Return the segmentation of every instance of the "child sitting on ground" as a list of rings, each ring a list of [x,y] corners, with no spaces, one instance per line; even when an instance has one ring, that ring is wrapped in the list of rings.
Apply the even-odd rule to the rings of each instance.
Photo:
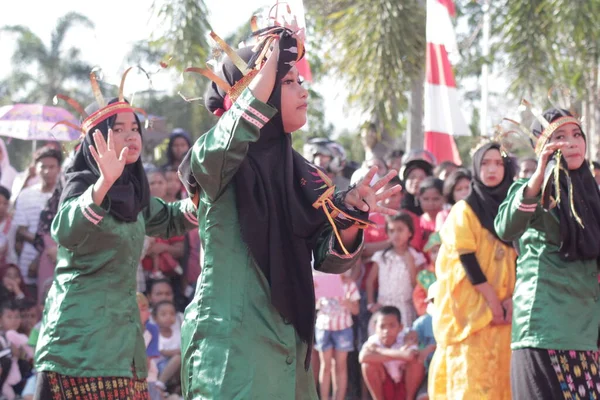
[[[176,319],[176,312],[174,304],[169,301],[162,301],[154,306],[152,313],[154,320],[158,326],[159,330],[159,346],[160,356],[157,361],[157,365],[159,374],[157,384],[162,390],[167,390],[166,386],[179,376],[181,365],[181,336],[175,333],[172,327]]]
[[[0,305],[0,322],[2,329],[3,336],[11,350],[11,361],[10,370],[2,387],[2,394],[6,399],[11,400],[17,397],[12,385],[17,385],[23,379],[19,366],[19,360],[26,360],[30,362],[33,358],[33,349],[28,344],[28,337],[18,332],[21,322],[20,310],[14,302],[10,301]]]
[[[144,294],[137,292],[136,297],[142,325],[143,335],[146,347],[148,375],[147,378],[150,396],[151,400],[162,399],[163,395],[162,392],[156,384],[158,377],[158,369],[156,365],[156,359],[160,358],[159,345],[159,330],[157,326],[149,322],[150,311],[148,300]]]
[[[400,311],[394,306],[384,306],[377,310],[375,323],[376,333],[370,337],[361,350],[359,358],[364,379],[374,400],[381,400],[414,399],[418,389],[423,379],[424,371],[423,364],[419,361],[418,338],[415,332],[405,331],[401,321]]]
[[[429,287],[425,301],[427,306],[426,309],[426,313],[417,319],[414,323],[412,329],[418,336],[420,353],[419,358],[423,364],[425,369],[425,376],[416,396],[416,400],[429,400],[428,391],[428,372],[432,357],[436,347],[436,342],[433,332],[432,321],[432,317],[434,310],[434,301],[437,285],[434,281]]]

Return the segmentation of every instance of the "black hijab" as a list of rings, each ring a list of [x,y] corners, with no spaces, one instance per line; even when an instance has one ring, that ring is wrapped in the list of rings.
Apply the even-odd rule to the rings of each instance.
[[[414,159],[407,162],[401,169],[399,174],[402,180],[404,189],[406,186],[406,182],[410,172],[416,169],[420,169],[424,171],[428,177],[433,176],[433,166],[428,162],[422,159]],[[404,195],[401,201],[401,209],[409,211],[420,217],[423,213],[419,200],[416,194],[412,194],[404,190]]]
[[[562,259],[566,261],[599,259],[600,255],[600,246],[594,245],[600,237],[600,192],[593,176],[588,162],[584,161],[580,168],[569,171],[570,180],[572,185],[573,203],[578,214],[583,222],[584,228],[579,225],[575,218],[570,207],[571,202],[568,178],[566,174],[561,171],[559,179],[561,200],[556,207],[560,223],[560,254]],[[564,116],[573,116],[567,110],[554,108],[545,111],[542,116],[550,123]],[[532,132],[538,138],[543,132],[541,124],[536,120],[532,126]],[[557,190],[553,187],[553,192]],[[555,198],[557,194],[553,193]]]
[[[312,253],[318,237],[328,225],[324,212],[311,206],[327,188],[320,171],[292,148],[291,133],[285,133],[280,111],[261,129],[259,141],[250,144],[246,157],[241,163],[233,181],[235,185],[237,209],[242,237],[258,266],[270,284],[272,303],[285,320],[293,324],[301,339],[310,346],[305,362],[306,369],[310,362],[310,349],[313,341],[315,317],[315,302],[311,262]],[[205,93],[205,106],[213,113],[223,109],[226,94],[212,82]],[[180,165],[180,175],[191,197],[200,189],[190,170],[191,150]],[[218,74],[232,86],[243,77],[228,57],[226,57]],[[268,102],[281,111],[281,85],[279,79]],[[246,62],[254,55],[250,47],[237,50],[238,55]],[[285,76],[285,66],[281,58],[281,50],[277,76]]]
[[[110,189],[103,202],[103,206],[116,220],[124,222],[135,222],[140,212],[149,205],[150,194],[148,181],[140,157],[135,163],[126,165],[121,175]],[[100,122],[86,133],[82,143],[76,154],[71,167],[66,171],[64,188],[60,200],[61,204],[69,199],[80,195],[98,180],[100,172],[89,150],[89,146],[94,144],[92,135],[96,129],[100,130],[106,139],[108,135],[108,130],[116,122],[117,114]],[[99,107],[95,104],[85,109],[89,116]],[[137,115],[133,114],[138,124],[140,135],[142,135],[142,126]],[[119,101],[115,98],[109,102],[109,105]]]
[[[509,189],[513,182],[514,172],[514,166],[510,158],[502,153],[500,144],[495,142],[490,142],[480,147],[473,156],[473,176],[471,182],[471,189],[469,194],[465,200],[469,205],[479,220],[482,226],[490,232],[499,240],[509,246],[513,246],[511,242],[506,242],[499,238],[494,227],[494,220],[498,212],[499,207],[506,197]],[[494,187],[488,187],[481,181],[480,176],[481,166],[485,153],[491,149],[495,149],[501,152],[504,165],[504,177],[500,184]]]

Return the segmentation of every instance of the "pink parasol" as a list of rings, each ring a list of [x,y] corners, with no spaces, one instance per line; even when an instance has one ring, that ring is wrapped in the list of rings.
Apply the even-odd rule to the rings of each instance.
[[[14,104],[0,107],[0,136],[5,136],[25,140],[66,141],[72,141],[80,138],[81,132],[65,125],[60,125],[54,126],[57,122],[65,120],[79,126],[79,121],[73,115],[63,108],[36,104]]]

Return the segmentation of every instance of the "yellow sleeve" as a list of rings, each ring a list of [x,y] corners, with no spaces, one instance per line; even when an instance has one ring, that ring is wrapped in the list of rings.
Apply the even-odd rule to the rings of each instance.
[[[481,232],[481,225],[477,217],[466,202],[463,200],[455,204],[452,208],[449,215],[440,232],[443,244],[458,252],[459,255],[463,254],[476,253]]]

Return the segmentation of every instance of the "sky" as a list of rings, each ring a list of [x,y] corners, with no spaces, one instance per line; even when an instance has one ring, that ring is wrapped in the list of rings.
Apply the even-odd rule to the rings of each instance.
[[[52,30],[60,17],[71,11],[78,12],[88,17],[95,25],[94,29],[78,26],[74,27],[67,38],[65,48],[76,46],[82,50],[82,59],[95,66],[100,67],[105,80],[117,85],[124,70],[129,66],[125,60],[133,44],[137,41],[150,38],[156,30],[156,21],[152,20],[150,10],[153,0],[104,0],[100,1],[78,0],[18,0],[11,3],[11,7],[4,7],[0,13],[0,26],[11,25],[24,25],[28,27],[48,44]],[[346,130],[355,133],[365,118],[361,113],[350,109],[344,104],[348,93],[343,82],[329,78],[325,78],[313,87],[323,95],[326,119],[333,124],[336,134]],[[271,6],[275,0],[204,0],[209,10],[209,20],[214,30],[222,37],[227,36],[239,26],[247,22],[254,11],[264,6]],[[11,66],[9,58],[14,48],[15,36],[0,31],[0,80],[10,73]],[[490,128],[493,121],[500,121],[511,105],[512,101],[502,96],[494,100],[490,99],[488,120]],[[157,74],[153,78],[154,89],[172,92],[178,82],[178,74]],[[148,88],[146,80],[137,72],[131,72],[128,77],[125,93],[129,95],[129,90],[144,90]],[[493,74],[490,78],[490,91],[498,93],[505,93],[506,81]],[[463,93],[467,90],[477,90],[479,85],[476,79],[459,81],[459,93]],[[462,102],[461,108],[468,122],[473,107],[478,104]],[[303,0],[286,0],[292,4]]]
[[[0,15],[0,26],[11,25],[25,25],[48,44],[52,30],[60,17],[71,11],[78,12],[88,17],[95,25],[94,29],[78,26],[74,27],[67,38],[65,48],[76,46],[82,50],[82,59],[101,68],[104,79],[110,82],[118,82],[123,71],[129,66],[125,61],[131,46],[137,41],[150,37],[155,30],[156,22],[152,20],[150,10],[153,0],[106,0],[98,1],[64,0],[47,1],[37,0],[20,0],[11,3],[11,7],[4,7]],[[273,0],[204,0],[210,12],[209,19],[214,30],[222,37],[226,36],[248,20],[254,11],[265,5],[273,5]],[[327,80],[315,88],[323,93],[336,93],[325,97],[326,115],[338,131],[346,128],[353,129],[361,122],[357,113],[345,112],[343,104],[344,92],[342,85],[331,80]],[[9,58],[14,49],[15,35],[0,32],[0,79],[11,73]],[[157,76],[153,81],[154,88],[171,91],[175,85],[171,78],[161,78]],[[128,79],[127,85],[145,84],[147,89],[147,83],[132,71]]]

